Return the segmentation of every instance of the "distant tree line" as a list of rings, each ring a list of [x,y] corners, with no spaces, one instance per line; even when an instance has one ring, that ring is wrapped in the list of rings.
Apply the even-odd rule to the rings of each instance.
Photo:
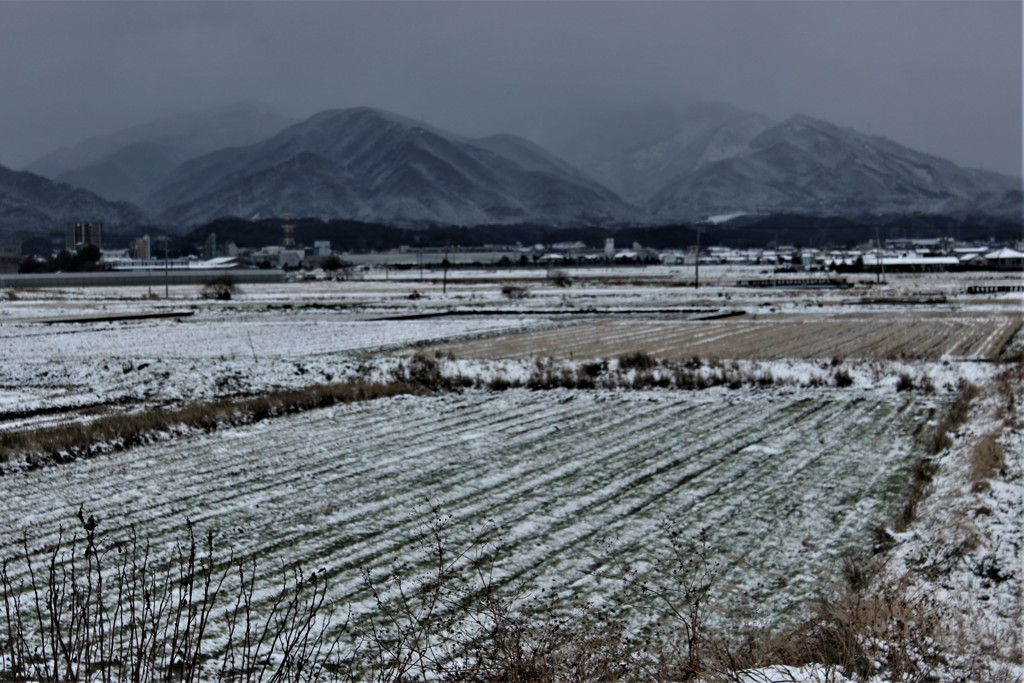
[[[388,251],[403,246],[430,249],[460,248],[471,249],[492,245],[546,245],[579,242],[592,249],[602,249],[606,238],[614,238],[617,248],[630,248],[634,242],[652,249],[685,249],[699,243],[705,246],[715,245],[737,248],[761,248],[781,245],[821,248],[848,248],[874,240],[877,233],[883,239],[938,238],[967,241],[1015,242],[1024,238],[1022,219],[934,214],[866,216],[858,218],[788,214],[743,216],[719,225],[680,223],[656,226],[557,226],[533,224],[458,226],[432,225],[400,226],[341,219],[295,218],[295,241],[305,246],[319,240],[329,240],[334,250],[344,252]],[[171,258],[201,254],[204,241],[213,232],[220,244],[231,242],[245,249],[281,244],[281,217],[251,221],[228,216],[168,238],[167,253]],[[21,243],[25,259],[22,272],[91,269],[96,263],[77,254],[57,252],[63,242],[63,232],[44,235],[13,234]],[[142,234],[163,235],[170,231],[159,226],[142,226],[105,235],[105,243],[126,246]]]
[[[99,248],[88,243],[75,252],[68,252],[65,248],[50,257],[43,257],[31,254],[24,257],[19,265],[19,273],[72,272],[84,272],[102,270],[103,266],[99,262],[101,258],[101,252]]]
[[[592,249],[602,248],[607,238],[614,238],[617,248],[628,248],[635,242],[652,249],[679,249],[698,244],[697,224],[684,223],[656,226],[555,226],[536,224],[458,226],[431,225],[404,227],[339,219],[326,221],[314,218],[294,219],[296,242],[309,245],[318,240],[330,240],[333,250],[353,252],[385,251],[401,247],[440,249],[453,247],[478,248],[487,245],[581,243]],[[700,244],[744,248],[757,248],[785,244],[799,247],[850,247],[874,240],[877,231],[883,239],[932,238],[973,241],[1015,241],[1023,238],[1020,221],[981,216],[971,217],[919,214],[896,216],[868,216],[856,219],[834,216],[827,217],[789,214],[740,217],[722,225],[700,225]],[[281,218],[272,218],[253,221],[236,218],[222,218],[195,229],[182,238],[182,244],[201,244],[209,234],[215,233],[219,242],[233,242],[239,246],[255,248],[281,242]]]

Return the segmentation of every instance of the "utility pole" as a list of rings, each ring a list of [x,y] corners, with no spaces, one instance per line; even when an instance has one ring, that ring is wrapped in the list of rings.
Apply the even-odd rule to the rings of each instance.
[[[447,283],[447,276],[448,270],[450,263],[448,259],[448,254],[446,250],[444,259],[442,263],[443,269],[443,294],[446,295]]]
[[[695,256],[695,280],[694,285],[695,289],[699,288],[699,264],[701,245],[701,229],[699,223],[697,226],[697,246]]]
[[[879,228],[876,224],[875,228],[876,234],[876,283],[881,284],[884,273],[884,263],[883,263]]]
[[[168,248],[168,243],[169,239],[167,235],[164,235],[164,252],[165,292],[165,300],[169,300],[169,271]]]

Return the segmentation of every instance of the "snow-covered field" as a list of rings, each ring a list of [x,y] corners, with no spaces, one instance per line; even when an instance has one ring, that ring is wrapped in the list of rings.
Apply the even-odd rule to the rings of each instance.
[[[221,397],[252,394],[276,388],[292,388],[343,380],[353,375],[359,355],[399,346],[529,328],[543,323],[531,317],[372,321],[334,314],[303,315],[286,312],[274,315],[202,310],[187,318],[116,322],[48,324],[14,323],[0,324],[0,342],[5,350],[0,365],[0,431],[74,417],[86,408],[91,416],[103,411]]]
[[[351,375],[357,356],[414,345],[481,339],[443,348],[457,355],[522,358],[537,355],[583,358],[640,350],[677,357],[760,358],[987,358],[1020,320],[1022,295],[967,296],[967,284],[1012,282],[1014,274],[889,276],[889,284],[845,290],[751,289],[734,286],[739,279],[774,276],[752,267],[707,267],[699,290],[688,287],[689,268],[651,267],[567,270],[575,282],[571,288],[556,287],[541,271],[453,271],[447,286],[429,272],[421,281],[417,271],[373,271],[360,281],[248,285],[230,302],[201,301],[197,287],[172,287],[169,299],[151,299],[146,288],[8,290],[0,299],[0,431],[120,410],[340,380]],[[107,322],[39,322],[85,315],[110,315],[170,311],[192,314],[177,318]],[[878,304],[879,298],[931,297],[940,294],[947,301],[929,306]],[[683,318],[700,311],[745,313],[739,318],[688,324]],[[511,300],[502,295],[503,285],[516,282],[528,289],[527,298]],[[533,330],[534,334],[510,336],[502,333]]]
[[[653,550],[667,539],[666,519],[687,538],[706,528],[713,561],[722,563],[720,618],[776,623],[805,616],[806,598],[826,589],[844,557],[871,543],[872,529],[887,522],[918,446],[911,435],[934,400],[910,400],[891,391],[825,389],[784,393],[718,390],[704,392],[511,392],[399,398],[322,410],[212,434],[191,436],[40,472],[15,473],[0,480],[0,526],[8,530],[0,555],[15,554],[23,538],[40,550],[55,542],[60,528],[72,529],[80,505],[99,516],[104,532],[121,537],[132,527],[156,547],[172,547],[188,516],[201,534],[213,528],[221,545],[241,555],[255,554],[271,584],[286,567],[327,568],[334,599],[365,609],[368,599],[359,569],[379,575],[409,558],[418,531],[433,506],[449,517],[450,544],[464,548],[488,525],[500,530],[506,546],[498,562],[497,583],[524,583],[532,591],[553,586],[567,607],[602,598],[614,603],[624,585],[614,579],[627,568],[651,562]],[[635,606],[638,618],[660,612],[651,604]]]
[[[716,618],[734,623],[785,623],[807,614],[807,601],[837,581],[843,557],[864,552],[890,519],[922,442],[964,379],[983,386],[968,422],[936,458],[939,472],[914,524],[897,535],[886,569],[951,607],[956,621],[979,624],[976,651],[1008,668],[1010,681],[1023,678],[1021,651],[1024,447],[1020,416],[994,406],[1000,353],[1024,350],[1022,294],[967,295],[968,284],[1019,284],[1019,274],[889,276],[882,286],[861,275],[851,290],[766,290],[735,287],[737,279],[771,276],[749,268],[701,269],[702,288],[691,289],[689,268],[658,268],[570,271],[573,287],[559,288],[540,272],[452,272],[448,281],[413,271],[373,272],[360,281],[248,285],[230,302],[202,301],[194,288],[172,288],[170,300],[150,299],[145,289],[43,290],[0,293],[0,433],[137,409],[364,377],[384,379],[416,349],[443,354],[440,365],[455,374],[523,380],[539,356],[570,364],[642,350],[658,357],[735,359],[749,376],[771,374],[772,385],[688,392],[648,390],[470,392],[339,406],[207,434],[187,433],[123,452],[0,478],[0,551],[13,556],[23,535],[41,552],[83,505],[114,535],[132,526],[165,550],[179,539],[187,517],[237,553],[254,553],[271,574],[296,564],[327,569],[333,597],[359,611],[371,608],[358,570],[382,573],[394,564],[415,560],[414,535],[434,506],[452,517],[447,529],[454,547],[491,528],[506,542],[495,576],[500,584],[553,589],[565,606],[577,600],[616,603],[625,566],[644,568],[664,538],[667,520],[686,536],[706,528],[711,550],[723,566]],[[1006,451],[1006,465],[987,485],[969,481],[968,463],[978,437],[995,433]],[[186,310],[188,317],[115,322],[39,322],[46,317]],[[834,359],[842,360],[853,386],[834,387]],[[508,282],[527,287],[528,297],[513,300],[501,293]],[[687,320],[688,315],[741,312],[725,320]],[[896,391],[900,374],[914,378],[917,390]],[[635,605],[638,622],[650,605]]]

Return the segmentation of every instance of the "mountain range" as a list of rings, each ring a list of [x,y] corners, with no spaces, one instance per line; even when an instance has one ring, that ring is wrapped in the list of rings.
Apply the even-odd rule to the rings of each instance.
[[[140,203],[147,192],[180,164],[192,158],[227,147],[248,145],[260,141],[294,123],[293,119],[278,114],[264,104],[250,102],[240,102],[213,109],[164,118],[118,131],[112,134],[91,138],[77,145],[50,153],[30,164],[25,170],[89,190],[108,199]]]
[[[15,234],[27,235],[58,231],[63,232],[65,223],[82,221],[99,222],[112,226],[126,227],[144,224],[149,220],[142,210],[130,203],[108,201],[89,191],[64,183],[55,182],[33,173],[13,171],[0,165],[0,239]]]
[[[517,223],[614,225],[669,224],[734,212],[854,216],[870,213],[985,213],[1021,221],[1021,179],[960,166],[882,138],[801,115],[780,122],[724,104],[707,104],[672,110],[651,110],[581,123],[574,137],[558,148],[562,156],[508,133],[473,139],[396,114],[366,107],[323,111],[296,123],[260,105],[245,104],[135,127],[47,155],[29,166],[30,173],[0,172],[0,228],[34,231],[67,220],[103,220],[119,226],[145,222],[183,229],[229,215],[250,218],[286,215],[371,221],[408,225],[437,224],[462,225]]]
[[[183,164],[146,196],[144,207],[175,224],[199,224],[219,215],[258,216],[290,214],[325,218],[340,217],[361,220],[455,224],[497,223],[536,220],[601,224],[640,216],[639,212],[608,190],[525,140],[507,135],[475,140],[458,136],[391,113],[368,108],[324,111],[253,146],[220,150]]]
[[[878,136],[869,135],[804,116],[795,116],[760,133],[735,153],[716,160],[676,178],[653,195],[647,207],[655,221],[677,216],[722,213],[738,209],[749,213],[794,212],[816,215],[855,215],[865,213],[953,213],[975,211],[981,207],[1016,197],[1019,206],[1021,180],[985,171],[961,168],[952,162],[915,151]],[[743,197],[743,206],[736,207],[736,197]]]
[[[678,178],[698,171],[711,162],[738,154],[758,135],[772,126],[773,122],[761,115],[745,111],[724,103],[700,103],[684,107],[662,107],[624,110],[609,114],[599,114],[581,123],[558,148],[558,153],[631,202],[644,206],[660,190]]]

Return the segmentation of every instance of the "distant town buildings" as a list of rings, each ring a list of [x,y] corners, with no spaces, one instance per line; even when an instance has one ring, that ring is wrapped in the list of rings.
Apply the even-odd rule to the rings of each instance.
[[[65,227],[65,249],[69,252],[74,252],[87,245],[92,245],[102,250],[102,223],[68,223]]]
[[[219,256],[217,244],[217,238],[215,233],[210,233],[204,242],[203,251],[203,258],[209,260]]]
[[[150,235],[145,235],[133,241],[132,256],[135,260],[148,261],[152,256]]]
[[[260,250],[252,253],[250,257],[254,263],[259,264],[266,263],[275,268],[297,268],[301,266],[305,257],[305,252],[301,249],[288,249],[278,246],[265,246]]]

